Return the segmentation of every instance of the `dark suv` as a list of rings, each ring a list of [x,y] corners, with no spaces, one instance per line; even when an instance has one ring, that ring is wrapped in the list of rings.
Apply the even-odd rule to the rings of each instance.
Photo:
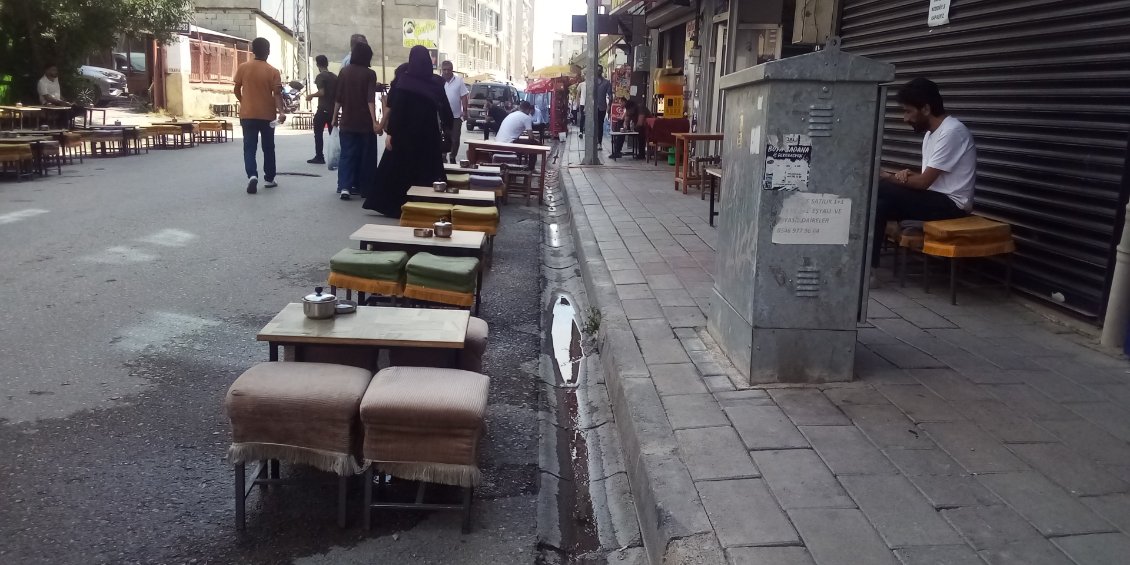
[[[520,100],[517,89],[511,84],[492,82],[478,82],[470,86],[468,115],[466,119],[466,126],[468,131],[472,131],[477,127],[483,127],[487,120],[486,106],[488,101],[501,107],[508,112],[517,106]]]

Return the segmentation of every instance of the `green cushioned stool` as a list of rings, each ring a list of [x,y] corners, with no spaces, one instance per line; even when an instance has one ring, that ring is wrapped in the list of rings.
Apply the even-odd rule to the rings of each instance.
[[[410,298],[464,307],[468,307],[475,303],[478,280],[479,260],[475,258],[463,257],[442,257],[424,252],[414,254],[405,267],[406,279],[403,295]]]
[[[355,290],[361,293],[379,294],[394,297],[401,296],[403,292],[405,267],[408,262],[408,253],[401,251],[372,251],[352,249],[344,249],[332,257],[330,261],[331,272],[327,282],[331,287],[331,292],[336,293],[337,286],[351,291]],[[359,296],[359,301],[363,302],[363,296]]]

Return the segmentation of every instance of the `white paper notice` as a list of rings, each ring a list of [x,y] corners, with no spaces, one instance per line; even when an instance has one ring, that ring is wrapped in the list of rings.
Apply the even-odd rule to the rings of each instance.
[[[832,194],[795,193],[787,196],[780,212],[772,234],[772,244],[824,244],[847,245],[849,237],[849,222],[851,214],[851,200]]]
[[[951,0],[931,0],[928,15],[928,26],[933,27],[948,24]]]
[[[751,155],[760,154],[762,141],[761,140],[761,125],[755,127],[751,130],[750,137],[750,141],[749,150]]]
[[[776,135],[770,135],[766,145],[765,168],[762,189],[778,191],[808,191],[810,164],[812,149],[811,137],[803,134],[787,134],[779,141]]]

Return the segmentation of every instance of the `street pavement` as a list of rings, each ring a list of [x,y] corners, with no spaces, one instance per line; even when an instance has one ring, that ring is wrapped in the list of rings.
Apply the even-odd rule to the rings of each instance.
[[[1055,315],[1016,299],[1003,299],[999,290],[961,291],[959,306],[950,305],[946,293],[925,294],[916,282],[903,289],[893,284],[871,291],[868,323],[860,327],[854,383],[747,387],[705,329],[718,238],[707,224],[707,201],[674,190],[671,167],[631,160],[581,167],[580,145],[573,138],[564,177],[589,294],[601,309],[601,348],[636,503],[651,561],[773,565],[1126,564],[1130,550],[1130,366],[1118,353],[1098,350],[1094,336],[1053,320]]]
[[[390,223],[361,209],[359,199],[343,203],[334,195],[334,173],[304,161],[313,155],[311,134],[282,127],[278,135],[279,187],[246,195],[240,143],[213,144],[64,166],[63,174],[20,183],[0,179],[0,290],[7,298],[0,310],[0,392],[0,563],[280,563],[354,560],[429,563],[516,563],[534,561],[538,468],[537,439],[537,369],[541,311],[538,245],[540,224],[537,207],[510,206],[504,212],[493,265],[485,281],[483,311],[491,332],[485,370],[492,378],[487,436],[480,459],[487,483],[477,491],[473,534],[459,536],[457,515],[377,512],[371,534],[359,529],[360,505],[354,496],[349,507],[350,529],[335,526],[333,485],[255,492],[248,504],[248,533],[238,536],[233,528],[232,471],[224,460],[231,429],[220,404],[230,383],[251,364],[266,360],[267,350],[253,336],[285,303],[298,301],[324,280],[330,255],[353,244],[347,236],[363,223]]]

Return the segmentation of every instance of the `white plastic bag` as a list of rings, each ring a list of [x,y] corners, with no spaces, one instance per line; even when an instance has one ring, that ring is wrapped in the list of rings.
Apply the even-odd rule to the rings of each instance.
[[[330,171],[336,170],[340,159],[341,152],[340,147],[339,128],[334,128],[328,137],[327,146],[325,150],[327,166]]]

